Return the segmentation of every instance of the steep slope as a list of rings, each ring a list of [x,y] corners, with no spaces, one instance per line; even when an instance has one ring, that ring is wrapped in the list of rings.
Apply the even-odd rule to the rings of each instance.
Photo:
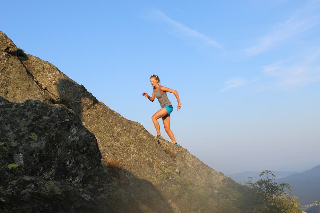
[[[298,201],[303,205],[308,205],[320,200],[320,165],[301,173],[296,173],[284,178],[278,179],[277,182],[282,182],[289,183],[294,189],[293,194],[297,196],[298,196]]]
[[[111,180],[107,185],[103,185],[98,198],[97,205],[101,205],[101,209],[116,212],[140,212],[253,212],[255,202],[253,193],[247,188],[236,183],[231,179],[207,166],[180,146],[176,147],[164,140],[158,141],[137,122],[129,121],[100,102],[82,86],[73,81],[51,64],[31,55],[26,54],[15,46],[14,44],[4,33],[0,32],[0,70],[1,74],[0,89],[0,95],[11,102],[22,102],[28,99],[35,99],[47,104],[60,105],[67,107],[69,111],[75,114],[86,128],[95,136],[102,156],[101,160],[104,167],[108,169]]]

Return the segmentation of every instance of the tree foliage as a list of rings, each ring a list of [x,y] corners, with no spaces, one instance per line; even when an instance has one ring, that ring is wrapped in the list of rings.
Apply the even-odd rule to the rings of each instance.
[[[291,196],[292,188],[288,183],[281,183],[279,184],[275,182],[275,176],[273,172],[269,170],[266,170],[259,174],[260,178],[257,182],[252,182],[249,177],[249,181],[246,184],[255,191],[256,196],[258,203],[257,207],[254,212],[275,213],[301,213],[301,210],[297,207],[302,205],[297,201],[296,202],[297,196]]]

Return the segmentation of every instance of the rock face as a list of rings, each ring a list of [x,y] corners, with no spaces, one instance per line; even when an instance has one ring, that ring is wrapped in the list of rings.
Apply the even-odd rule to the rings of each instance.
[[[58,210],[73,211],[79,208],[84,209],[98,210],[94,204],[93,206],[95,188],[99,186],[99,175],[103,172],[100,160],[101,156],[98,147],[95,136],[84,127],[78,117],[63,107],[56,107],[50,106],[35,100],[27,100],[20,104],[15,103],[11,103],[0,97],[0,142],[0,163],[1,201],[7,211],[12,212],[43,212],[44,209],[50,212],[54,212]]]
[[[35,208],[38,198],[49,211],[55,212],[55,206],[66,212],[189,212],[254,212],[254,194],[247,188],[236,183],[229,178],[207,166],[183,148],[172,144],[164,140],[157,140],[138,123],[126,119],[100,102],[82,86],[73,81],[51,64],[18,49],[4,33],[0,32],[0,96],[6,99],[1,99],[1,151],[1,181],[1,193],[0,208],[9,209],[15,206],[18,210]],[[48,184],[47,195],[41,195]],[[25,203],[23,199],[30,201]],[[41,182],[31,182],[36,180]]]
[[[0,210],[7,212],[141,212],[141,206],[156,212],[172,212],[171,206],[165,200],[158,190],[147,181],[141,180],[131,173],[120,167],[116,161],[109,161],[105,167],[101,163],[101,156],[95,136],[83,126],[78,116],[62,105],[58,106],[49,105],[35,100],[27,100],[22,103],[11,103],[0,96],[0,139],[0,179],[1,183],[0,192]]]

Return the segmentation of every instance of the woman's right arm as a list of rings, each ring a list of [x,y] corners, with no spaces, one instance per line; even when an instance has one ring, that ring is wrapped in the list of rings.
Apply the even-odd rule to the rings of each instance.
[[[143,96],[147,97],[149,100],[153,102],[155,98],[155,91],[153,88],[153,92],[151,98],[147,93],[143,93]]]

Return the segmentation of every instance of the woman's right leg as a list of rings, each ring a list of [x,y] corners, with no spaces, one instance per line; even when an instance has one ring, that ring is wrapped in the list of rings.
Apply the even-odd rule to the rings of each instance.
[[[168,114],[167,110],[164,108],[161,109],[155,113],[152,117],[152,120],[156,129],[157,133],[157,135],[161,135],[160,132],[160,128],[159,124],[157,120],[158,119],[162,117],[163,117]]]
[[[173,144],[177,144],[176,140],[175,139],[174,135],[170,128],[170,116],[164,116],[163,118],[162,116],[164,127]]]

